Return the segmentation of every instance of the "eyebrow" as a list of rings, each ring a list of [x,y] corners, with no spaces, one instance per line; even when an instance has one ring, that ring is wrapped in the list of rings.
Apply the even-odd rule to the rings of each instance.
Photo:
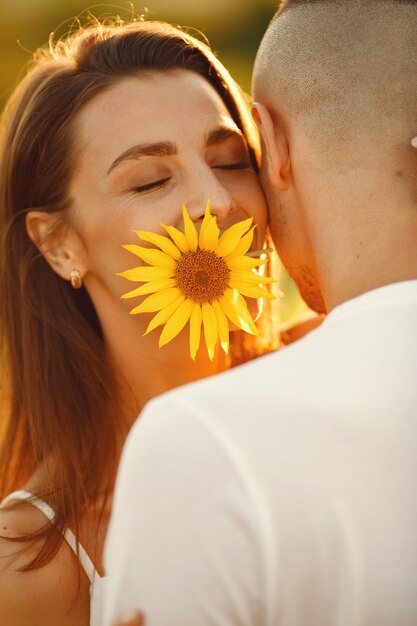
[[[173,156],[177,154],[176,146],[171,142],[160,142],[156,143],[148,143],[136,145],[128,149],[115,159],[108,170],[107,175],[109,175],[111,171],[121,163],[127,160],[132,160],[137,159],[143,156]]]
[[[214,130],[209,133],[206,140],[206,146],[209,147],[220,143],[230,138],[234,137],[242,139],[244,134],[238,128],[229,126],[222,126]]]
[[[171,142],[158,142],[156,143],[146,143],[133,146],[125,151],[114,160],[108,170],[107,175],[115,168],[124,161],[137,159],[143,156],[174,156],[179,153],[175,144]],[[205,142],[206,147],[210,147],[218,144],[232,137],[243,138],[243,134],[239,129],[228,126],[222,126],[209,132]]]

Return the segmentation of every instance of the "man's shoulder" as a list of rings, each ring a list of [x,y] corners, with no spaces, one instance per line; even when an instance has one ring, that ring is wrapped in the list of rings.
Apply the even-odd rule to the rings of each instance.
[[[213,428],[228,429],[239,435],[245,424],[268,424],[268,428],[276,428],[276,421],[293,421],[296,427],[313,419],[317,424],[331,416],[333,420],[342,419],[346,416],[371,419],[373,415],[389,415],[401,396],[408,407],[416,400],[414,387],[410,386],[409,377],[401,375],[397,362],[411,363],[410,351],[415,350],[415,345],[405,333],[394,338],[387,334],[385,315],[366,313],[362,315],[334,316],[302,339],[275,352],[213,377],[178,388],[152,401],[144,412],[159,415],[161,419],[180,420],[186,429],[188,422],[197,420]]]
[[[312,381],[313,373],[320,378],[319,369],[328,367],[323,342],[319,337],[313,338],[311,334],[296,343],[212,377],[182,386],[160,396],[149,402],[134,428],[142,431],[146,428],[155,432],[170,425],[184,433],[196,429],[218,435],[232,432],[236,442],[243,427],[255,428],[266,415],[280,417],[299,411],[300,389],[308,395],[307,386],[317,395],[317,385]],[[318,363],[319,355],[323,356],[321,367]],[[305,398],[301,404],[305,405]]]
[[[263,394],[267,397],[272,396],[283,401],[287,391],[291,393],[289,387],[304,385],[310,381],[312,372],[324,371],[329,365],[328,355],[332,340],[327,337],[328,333],[319,328],[297,342],[244,364],[212,377],[188,384],[173,390],[152,401],[153,405],[166,406],[181,405],[185,407],[200,408],[203,413],[210,407],[212,402],[220,399],[235,404],[245,403],[248,396],[259,396]]]

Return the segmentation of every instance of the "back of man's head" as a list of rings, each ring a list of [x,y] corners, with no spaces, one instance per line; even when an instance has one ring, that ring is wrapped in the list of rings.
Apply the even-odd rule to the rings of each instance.
[[[281,257],[309,303],[317,310],[329,309],[346,299],[383,284],[417,277],[417,151],[410,142],[417,133],[417,0],[286,0],[272,21],[261,43],[254,66],[253,95],[257,103],[254,114],[262,131],[264,154],[261,174],[270,208],[271,231]]]
[[[382,145],[400,143],[409,152],[410,141],[417,132],[417,0],[287,0],[272,21],[259,50],[255,66],[254,79],[255,98],[263,97],[272,103],[279,103],[288,116],[300,121],[332,154],[340,149],[340,142],[366,137]]]

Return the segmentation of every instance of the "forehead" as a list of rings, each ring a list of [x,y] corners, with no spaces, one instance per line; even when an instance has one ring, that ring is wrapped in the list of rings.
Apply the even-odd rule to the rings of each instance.
[[[125,78],[94,98],[81,113],[77,125],[77,133],[82,145],[95,151],[126,149],[127,146],[142,142],[169,141],[180,143],[194,141],[222,123],[231,126],[235,125],[225,105],[216,91],[205,79],[194,72],[180,69]]]

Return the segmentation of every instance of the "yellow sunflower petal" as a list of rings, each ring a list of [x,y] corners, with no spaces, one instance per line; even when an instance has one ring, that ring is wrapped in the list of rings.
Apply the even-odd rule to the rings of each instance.
[[[218,331],[217,318],[215,313],[210,303],[202,303],[202,312],[204,335],[208,353],[210,360],[213,361],[215,349],[216,344],[218,336]]]
[[[182,293],[173,303],[158,312],[153,318],[149,324],[144,334],[146,335],[159,326],[166,323],[167,321],[175,311],[185,299],[185,297]]]
[[[258,335],[259,332],[247,307],[247,303],[243,297],[237,290],[233,290],[233,296],[234,304],[241,319],[244,319],[251,329],[254,335]]]
[[[218,301],[212,301],[212,307],[216,315],[219,335],[221,346],[225,353],[228,354],[229,348],[229,326],[227,318],[221,306]]]
[[[220,231],[217,225],[217,221],[215,217],[211,215],[210,210],[210,202],[208,201],[206,208],[205,215],[200,228],[199,239],[199,245],[200,249],[213,251],[217,247],[218,239]]]
[[[275,300],[276,296],[269,292],[256,285],[243,284],[240,282],[235,282],[231,280],[230,283],[230,287],[235,289],[239,291],[243,296],[254,298],[264,298],[270,300]]]
[[[217,246],[220,231],[218,227],[215,219],[213,219],[208,225],[204,233],[203,241],[200,240],[200,249],[205,250],[214,251]]]
[[[134,282],[146,282],[165,279],[166,278],[172,278],[174,273],[173,269],[157,267],[140,266],[125,271],[117,274],[117,275],[127,279]]]
[[[220,305],[227,316],[234,324],[243,330],[251,334],[257,335],[258,331],[251,317],[244,300],[239,298],[239,293],[235,290],[228,288],[219,300]]]
[[[137,256],[146,263],[150,265],[162,267],[166,267],[171,269],[175,269],[175,260],[171,257],[160,250],[142,247],[134,244],[128,244],[121,246],[125,249]]]
[[[277,282],[275,278],[260,276],[255,272],[250,270],[246,271],[232,270],[230,276],[230,280],[233,280],[235,282],[240,282],[248,284],[269,284]]]
[[[170,317],[162,330],[159,340],[159,347],[162,347],[168,343],[178,335],[184,327],[190,318],[194,303],[191,300],[185,299]]]
[[[248,219],[235,223],[223,233],[219,240],[217,247],[215,251],[218,256],[224,257],[232,253],[238,244],[241,238],[248,230],[253,222],[253,218],[248,218]]]
[[[208,200],[206,205],[205,214],[200,227],[199,236],[199,243],[201,248],[201,242],[204,238],[204,234],[208,226],[212,219],[214,219],[210,212],[210,200]]]
[[[237,256],[239,257],[234,257],[230,259],[226,259],[227,266],[232,270],[245,270],[254,268],[260,266],[267,264],[267,259],[252,258],[245,256]]]
[[[204,236],[204,232],[211,221],[214,218],[210,212],[210,200],[207,200],[206,211],[205,209],[203,220],[201,223],[199,235],[199,239]]]
[[[256,227],[256,225],[249,230],[249,232],[244,235],[237,244],[237,245],[234,249],[227,257],[229,259],[239,256],[245,255],[248,251],[252,243],[254,235],[254,231]]]
[[[199,348],[201,337],[201,333],[202,313],[200,304],[194,303],[190,318],[190,352],[192,360],[195,360],[196,355]]]
[[[184,253],[189,251],[189,246],[186,238],[184,234],[179,231],[179,230],[172,226],[167,226],[162,224],[163,227],[170,236],[179,250]]]
[[[185,205],[183,205],[182,210],[183,217],[184,223],[184,233],[188,243],[189,250],[194,251],[197,249],[198,241],[198,237],[196,229],[194,224],[190,218],[187,210]]]
[[[172,278],[148,282],[133,290],[122,295],[121,298],[126,299],[148,294],[163,290],[176,285],[176,280]]]
[[[151,243],[160,248],[164,252],[177,261],[181,256],[181,252],[169,238],[165,236],[150,232],[146,231],[142,231],[138,230],[140,231],[135,231],[140,238],[144,241]]]
[[[139,305],[130,311],[131,314],[156,312],[167,307],[168,306],[177,299],[181,292],[175,287],[160,291],[149,296]]]

